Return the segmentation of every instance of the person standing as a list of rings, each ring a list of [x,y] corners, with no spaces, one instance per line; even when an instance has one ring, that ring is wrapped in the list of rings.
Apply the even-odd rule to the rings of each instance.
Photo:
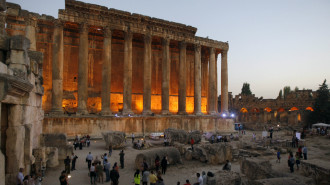
[[[71,160],[69,156],[67,156],[67,157],[64,161],[66,174],[70,174],[70,166]]]
[[[223,170],[230,171],[231,169],[231,164],[228,159],[227,161],[226,159],[226,163],[223,167]]]
[[[294,172],[294,168],[295,160],[293,156],[292,152],[290,152],[288,162],[290,168],[290,172],[293,173]]]
[[[191,136],[191,142],[190,140],[192,151],[194,151],[194,150],[193,146],[195,141],[194,140]]]
[[[162,172],[162,174],[165,174],[167,169],[167,162],[168,162],[165,156],[164,156],[161,162]]]
[[[17,179],[16,177],[17,181],[16,179],[17,185],[23,185],[24,175],[23,173],[24,169],[25,168],[20,168],[18,174],[17,175]]]
[[[164,181],[161,175],[160,171],[158,171],[157,174],[157,178],[156,185],[164,185]]]
[[[104,169],[105,169],[106,177],[106,182],[109,182],[110,180],[110,170],[111,166],[109,161],[108,163],[108,160],[105,160]]]
[[[123,150],[121,150],[120,154],[119,152],[120,157],[120,161],[121,169],[125,168],[124,167],[124,158],[125,154]]]
[[[298,153],[300,152],[296,152],[295,158],[296,156],[296,162],[297,170],[299,170],[299,166],[301,157],[301,154]]]
[[[59,176],[60,185],[68,185],[67,178],[65,171],[62,171],[60,178]]]
[[[151,174],[149,176],[150,185],[156,185],[157,179],[156,175],[155,175],[153,170],[151,170]]]
[[[293,148],[297,147],[295,146],[296,140],[294,135],[292,138],[292,148]]]
[[[107,153],[103,153],[105,154],[102,156],[101,155],[101,159],[103,159],[103,165],[105,165],[105,160],[108,160]]]
[[[277,157],[276,164],[277,162],[280,163],[280,158],[281,160],[280,153],[280,149],[278,149],[277,153]]]
[[[307,147],[305,145],[302,150],[303,156],[305,161],[306,159],[307,161]]]
[[[119,183],[119,177],[120,177],[119,173],[115,168],[114,166],[113,168],[110,172],[110,178],[112,182],[112,185],[118,185]]]
[[[143,171],[142,180],[142,184],[144,185],[148,185],[149,177],[150,173],[149,173],[148,169],[145,169],[144,173]]]
[[[111,157],[113,149],[111,143],[109,146],[109,157]]]
[[[189,180],[187,178],[186,182],[187,183],[183,185],[191,185]]]
[[[90,168],[90,178],[91,184],[96,184],[96,174],[95,165],[93,162]]]
[[[207,179],[206,172],[204,170],[202,173],[203,183],[203,185],[206,185]]]
[[[93,156],[90,151],[86,158],[86,162],[88,163],[88,169],[90,169],[92,161],[93,161]]]
[[[73,153],[72,152],[71,160],[72,162],[71,171],[76,170],[75,167],[76,161],[78,157]]]
[[[132,143],[134,143],[135,136],[133,132],[131,136],[132,138]]]
[[[215,140],[215,136],[213,134],[211,137],[211,144],[213,144]]]
[[[87,145],[88,148],[90,145],[90,140],[89,137],[86,141]]]
[[[195,185],[203,185],[203,179],[200,174],[201,173],[197,173],[196,175],[198,180],[199,181],[194,184]]]
[[[155,160],[155,164],[156,172],[160,169],[160,157],[157,155]]]
[[[148,165],[145,159],[143,161],[143,167],[142,176],[144,172],[145,171],[148,169]]]
[[[103,168],[104,170],[103,166],[102,166],[100,161],[99,161],[96,166],[96,173],[99,184],[102,180],[102,185],[104,180],[103,172]]]
[[[141,180],[140,171],[141,170],[136,170],[135,174],[134,175],[134,181],[135,185],[140,185]]]

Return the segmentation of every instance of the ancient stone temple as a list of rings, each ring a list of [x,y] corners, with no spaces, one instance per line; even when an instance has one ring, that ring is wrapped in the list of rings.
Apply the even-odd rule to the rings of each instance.
[[[31,41],[31,49],[42,52],[44,56],[42,69],[44,93],[42,104],[45,115],[43,126],[43,132],[48,133],[85,134],[100,135],[101,130],[116,130],[143,133],[162,131],[166,128],[171,127],[193,130],[212,130],[217,129],[232,130],[231,121],[219,118],[217,109],[218,75],[217,66],[221,64],[221,89],[223,101],[222,112],[226,113],[228,109],[228,76],[227,61],[228,43],[195,36],[197,28],[181,24],[141,15],[117,10],[73,0],[65,0],[65,10],[59,10],[58,19],[44,15],[40,15],[23,10],[17,5],[8,3],[6,29],[9,36],[24,35]]]

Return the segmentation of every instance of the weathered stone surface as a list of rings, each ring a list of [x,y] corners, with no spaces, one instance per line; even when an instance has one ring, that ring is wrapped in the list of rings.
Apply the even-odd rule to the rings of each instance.
[[[264,179],[252,181],[248,181],[247,185],[288,185],[303,185],[307,184],[305,183],[301,180],[297,178],[293,177],[282,177],[280,178],[274,178]]]
[[[193,138],[196,144],[200,142],[201,140],[201,135],[200,131],[194,131],[190,132],[190,133],[184,130],[174,129],[175,128],[170,128],[165,130],[165,133],[170,139],[172,145],[175,142],[177,142],[185,144],[190,143],[191,138]]]
[[[227,160],[231,161],[232,159],[232,146],[224,144],[225,143],[217,143],[213,144],[207,144],[200,146],[205,149],[206,154],[206,158],[208,163],[211,164],[221,164],[225,162]]]
[[[28,40],[25,36],[21,35],[15,35],[17,36],[12,36],[10,39],[10,49],[15,50],[28,50],[30,47],[30,43],[29,38]]]
[[[0,34],[0,49],[3,50],[8,50],[9,48],[9,39],[7,38],[10,38],[6,35]]]
[[[125,146],[125,138],[126,134],[124,132],[114,131],[111,131],[107,132],[102,132],[102,135],[106,144],[105,148],[108,149],[111,144],[113,148],[113,149],[117,149],[122,148]]]
[[[240,168],[242,173],[246,175],[246,177],[250,180],[258,180],[260,179],[271,178],[275,176],[272,174],[272,170],[270,162],[265,160],[260,160],[256,158],[246,158],[248,159],[243,159],[240,164]]]
[[[301,168],[304,176],[308,177],[312,177],[315,183],[318,184],[328,184],[330,181],[330,162],[323,160],[314,159],[310,160],[301,160]]]
[[[67,136],[64,134],[42,134],[40,137],[40,145],[46,147],[54,147],[58,148],[58,157],[61,161],[61,159],[65,159],[67,156],[71,156],[71,155],[73,151],[73,146],[67,144]]]
[[[135,168],[138,169],[143,169],[141,168],[142,166],[143,160],[147,160],[146,161],[150,169],[154,169],[155,167],[155,160],[157,155],[159,156],[161,160],[162,160],[164,156],[167,156],[169,164],[171,165],[176,164],[181,164],[182,162],[181,156],[178,150],[179,149],[177,149],[173,147],[168,147],[164,148],[158,148],[152,149],[143,153],[137,155],[135,161]]]
[[[214,177],[209,177],[208,175],[206,185],[241,185],[242,181],[240,176],[239,173],[234,172],[230,171],[219,171],[214,174]]]
[[[40,64],[39,65],[43,63],[43,53],[38,51],[28,51],[28,55],[30,58],[30,60],[32,60],[38,63],[36,64]]]
[[[0,0],[0,11],[5,11],[6,9],[6,0]]]
[[[0,181],[0,185],[5,185],[5,157],[2,153],[1,151],[0,154],[0,179],[3,179]]]

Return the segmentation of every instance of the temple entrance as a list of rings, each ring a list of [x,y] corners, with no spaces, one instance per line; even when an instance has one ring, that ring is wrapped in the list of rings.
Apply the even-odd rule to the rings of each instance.
[[[8,105],[6,104],[1,103],[1,112],[0,116],[1,120],[1,152],[5,157],[5,166],[7,166],[6,148],[6,144],[7,138],[6,131],[8,127]],[[6,167],[5,169],[7,169]]]

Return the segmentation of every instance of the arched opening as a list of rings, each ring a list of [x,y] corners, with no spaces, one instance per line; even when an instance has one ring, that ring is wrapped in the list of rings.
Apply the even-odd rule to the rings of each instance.
[[[295,111],[300,110],[296,107],[292,107],[289,111]]]
[[[259,113],[261,111],[257,108],[253,108],[251,112],[255,113]]]
[[[311,107],[308,107],[304,110],[313,111],[315,110]]]
[[[301,116],[300,112],[297,116],[298,123],[299,122],[301,122]]]
[[[247,113],[249,111],[245,108],[241,108],[240,112],[243,113]]]
[[[284,108],[280,108],[276,111],[279,112],[285,112],[285,109]]]
[[[273,111],[268,107],[267,106],[264,110],[264,111],[269,112]]]

